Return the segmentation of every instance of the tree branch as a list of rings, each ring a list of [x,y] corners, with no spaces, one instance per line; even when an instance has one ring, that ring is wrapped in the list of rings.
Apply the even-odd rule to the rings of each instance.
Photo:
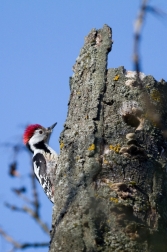
[[[139,73],[141,69],[140,64],[141,66],[140,60],[139,49],[139,45],[141,38],[141,31],[144,20],[145,17],[147,4],[148,0],[143,0],[139,11],[138,17],[136,19],[134,26],[134,46],[133,57],[134,67],[137,73],[138,80],[139,78]]]
[[[23,195],[23,193],[17,191],[17,189],[13,188],[12,190],[14,194],[15,194],[27,203],[33,205],[35,204],[27,197]]]
[[[17,249],[23,249],[21,250],[31,247],[36,247],[34,248],[41,247],[48,247],[49,245],[49,243],[47,242],[43,242],[39,243],[41,242],[29,243],[25,243],[21,244],[17,242],[3,230],[0,227],[0,233],[4,238],[7,241],[13,245],[12,251],[11,249],[10,252],[11,252]]]
[[[5,203],[5,206],[14,211],[18,211],[22,212],[27,213],[38,223],[45,233],[46,232],[47,234],[51,234],[50,233],[48,226],[44,223],[42,221],[39,216],[36,215],[36,212],[26,206],[25,206],[22,208],[20,208],[14,205],[8,204],[10,203]]]
[[[21,248],[21,244],[17,242],[3,230],[0,228],[0,233],[5,239],[7,241],[13,245],[15,249],[16,248]]]

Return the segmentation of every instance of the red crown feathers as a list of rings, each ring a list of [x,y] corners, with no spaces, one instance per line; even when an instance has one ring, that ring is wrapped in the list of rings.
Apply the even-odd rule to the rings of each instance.
[[[27,144],[29,140],[33,135],[35,130],[41,128],[42,128],[42,126],[38,124],[33,124],[35,125],[29,125],[25,130],[23,137],[23,141],[25,145]]]

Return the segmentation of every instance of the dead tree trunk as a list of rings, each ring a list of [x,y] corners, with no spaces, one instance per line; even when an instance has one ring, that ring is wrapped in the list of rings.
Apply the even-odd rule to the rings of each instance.
[[[111,29],[105,24],[101,30],[93,29],[87,37],[74,66],[74,74],[70,81],[71,92],[67,119],[60,137],[60,156],[56,174],[55,195],[55,204],[53,210],[53,225],[51,235],[50,252],[60,251],[64,252],[75,251],[93,252],[97,251],[106,252],[116,251],[123,252],[151,251],[152,252],[167,251],[167,191],[166,170],[167,144],[166,140],[167,110],[167,86],[164,80],[158,82],[151,76],[140,75],[140,79],[135,78],[132,72],[128,72],[122,67],[107,70],[107,56],[112,46]]]

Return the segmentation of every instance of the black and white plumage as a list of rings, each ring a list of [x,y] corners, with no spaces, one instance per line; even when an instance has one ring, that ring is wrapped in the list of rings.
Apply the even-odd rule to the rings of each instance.
[[[39,182],[43,188],[44,191],[50,200],[54,203],[54,183],[55,173],[57,165],[57,161],[58,157],[57,153],[48,145],[49,139],[53,129],[56,125],[58,123],[54,123],[51,127],[45,128],[38,124],[28,126],[25,131],[24,134],[23,139],[24,143],[29,149],[33,154],[33,166],[34,172]]]

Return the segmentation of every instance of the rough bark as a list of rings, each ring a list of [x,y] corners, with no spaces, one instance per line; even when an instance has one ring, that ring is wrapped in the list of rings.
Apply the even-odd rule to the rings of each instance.
[[[140,80],[135,78],[132,73],[127,73],[123,67],[116,68],[107,70],[107,57],[112,45],[112,32],[108,26],[104,25],[103,29],[97,30],[93,29],[86,38],[84,46],[81,50],[73,69],[74,74],[70,81],[71,92],[67,118],[60,139],[60,155],[56,174],[55,195],[55,204],[53,208],[53,216],[51,237],[50,252],[64,251],[87,252],[101,251],[108,252],[115,251],[130,252],[149,251],[153,252],[162,251],[167,251],[167,196],[166,167],[167,146],[165,125],[167,125],[167,89],[165,81],[158,82],[151,76],[142,75]]]

